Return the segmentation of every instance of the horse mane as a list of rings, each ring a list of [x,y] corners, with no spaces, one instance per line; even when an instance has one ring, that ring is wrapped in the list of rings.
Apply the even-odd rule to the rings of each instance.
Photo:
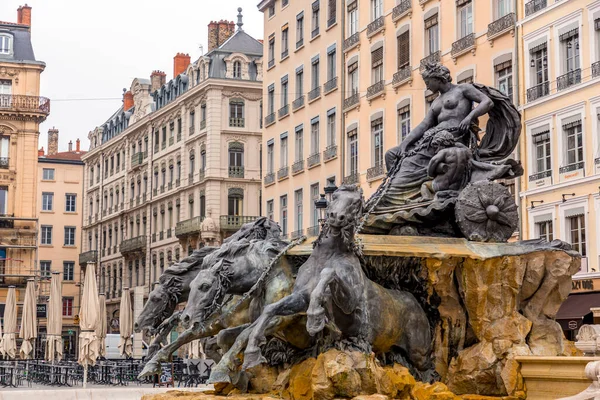
[[[223,244],[234,242],[243,239],[253,240],[255,239],[264,240],[279,239],[281,232],[281,230],[278,224],[266,217],[260,217],[253,222],[245,224],[235,233],[231,236],[223,241]]]

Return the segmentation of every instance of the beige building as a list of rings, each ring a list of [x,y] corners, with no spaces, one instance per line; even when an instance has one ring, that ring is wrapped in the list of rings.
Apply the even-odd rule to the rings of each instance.
[[[80,143],[78,139],[74,149],[71,141],[67,151],[58,153],[58,130],[52,128],[48,133],[48,151],[46,155],[43,148],[39,151],[37,176],[39,181],[37,187],[38,220],[40,228],[38,257],[39,261],[41,282],[40,289],[41,305],[49,295],[51,272],[58,271],[62,277],[62,304],[64,355],[75,357],[77,349],[78,325],[75,317],[79,314],[80,284],[83,280],[78,262],[77,262],[81,247],[81,230],[83,207],[82,197],[84,168],[81,158],[85,152],[80,151]],[[47,319],[40,316],[38,340],[44,340]]]
[[[422,63],[438,60],[451,69],[455,82],[461,83],[474,81],[495,87],[512,96],[516,46],[514,1],[504,0],[478,1],[393,0],[317,1],[311,3],[265,0],[258,7],[264,13],[266,42],[263,50],[268,63],[265,69],[264,89],[266,93],[265,129],[263,133],[265,213],[279,222],[285,232],[297,236],[302,233],[315,234],[317,222],[314,200],[329,180],[339,183],[359,183],[368,197],[376,190],[385,174],[384,155],[388,149],[399,144],[415,125],[423,119],[435,95],[427,92],[419,73]],[[514,191],[514,182],[509,182],[510,187]]]
[[[102,125],[90,132],[91,149],[83,158],[85,169],[83,213],[83,249],[79,259],[81,266],[90,261],[98,261],[99,289],[108,296],[109,331],[118,331],[118,303],[123,287],[143,287],[146,295],[167,266],[198,248],[207,245],[218,245],[246,222],[253,221],[260,213],[260,175],[262,72],[262,44],[244,32],[242,20],[239,14],[237,28],[233,22],[221,21],[209,24],[209,53],[192,62],[186,54],[177,54],[174,58],[173,78],[167,82],[165,72],[154,71],[149,79],[138,78],[134,80],[129,91],[124,94],[123,105]]]
[[[0,315],[2,315],[8,285],[17,285],[18,303],[24,299],[26,280],[31,277],[39,278],[37,247],[38,223],[37,167],[39,124],[45,120],[50,110],[50,100],[40,96],[40,76],[46,65],[35,58],[31,41],[31,7],[24,6],[17,9],[17,22],[0,22],[0,304]]]

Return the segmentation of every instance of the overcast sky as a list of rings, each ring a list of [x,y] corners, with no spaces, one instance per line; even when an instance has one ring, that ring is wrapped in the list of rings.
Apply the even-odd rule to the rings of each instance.
[[[262,15],[257,9],[258,0],[104,0],[98,1],[76,0],[26,0],[32,9],[32,39],[36,58],[47,63],[41,82],[41,95],[51,99],[51,114],[40,127],[40,145],[47,149],[47,130],[54,126],[59,129],[59,151],[66,151],[69,140],[82,139],[82,149],[87,150],[89,145],[88,134],[92,129],[106,121],[121,104],[123,87],[129,89],[132,81],[136,77],[149,78],[151,71],[157,69],[165,71],[169,80],[173,74],[173,56],[178,52],[189,53],[194,62],[201,54],[200,46],[207,50],[207,26],[210,21],[224,19],[237,21],[237,7],[243,7],[244,30],[257,39],[263,39]],[[24,4],[24,0],[0,0],[0,21],[16,22],[18,6]]]

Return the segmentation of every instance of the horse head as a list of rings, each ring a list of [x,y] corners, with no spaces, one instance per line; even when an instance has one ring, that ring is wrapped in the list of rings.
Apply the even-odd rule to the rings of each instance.
[[[326,222],[330,230],[336,232],[355,228],[362,213],[364,203],[362,190],[353,185],[343,185],[333,193],[332,199],[327,208],[327,215]]]
[[[183,326],[188,329],[192,322],[200,322],[205,320],[218,306],[223,299],[228,283],[226,279],[221,279],[227,274],[224,271],[226,260],[221,258],[214,266],[209,269],[201,270],[190,285],[190,292],[186,306],[182,314],[181,319]]]
[[[161,324],[163,320],[169,317],[172,313],[175,307],[177,301],[174,297],[174,286],[169,287],[161,284],[156,286],[154,290],[150,293],[147,301],[140,315],[134,325],[134,331],[139,333],[147,328],[152,335],[155,329]]]

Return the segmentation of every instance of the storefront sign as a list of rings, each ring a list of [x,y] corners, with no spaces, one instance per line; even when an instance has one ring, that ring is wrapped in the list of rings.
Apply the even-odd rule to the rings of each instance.
[[[572,283],[572,291],[575,292],[589,291],[600,290],[600,283],[598,279],[584,279],[582,280],[573,280]]]
[[[37,304],[37,318],[46,318],[47,314],[46,312],[47,310],[47,304]]]
[[[570,321],[569,320],[568,325],[569,329],[574,330],[578,328],[578,321],[574,320]]]

